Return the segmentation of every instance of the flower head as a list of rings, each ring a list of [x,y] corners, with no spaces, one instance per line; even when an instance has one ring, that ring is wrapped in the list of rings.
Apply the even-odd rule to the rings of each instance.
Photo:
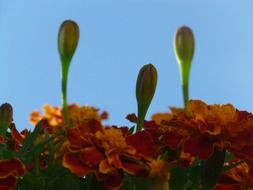
[[[252,155],[251,151],[253,148],[253,115],[235,109],[231,104],[221,105],[208,105],[199,100],[191,100],[188,104],[188,112],[173,110],[169,117],[167,114],[163,115],[159,114],[152,117],[156,119],[158,124],[160,123],[167,130],[163,138],[164,142],[172,149],[178,148],[179,146],[183,148],[184,152],[189,153],[193,156],[199,156],[200,159],[206,160],[214,153],[214,149],[221,150],[227,149],[228,150],[241,159],[252,159]]]

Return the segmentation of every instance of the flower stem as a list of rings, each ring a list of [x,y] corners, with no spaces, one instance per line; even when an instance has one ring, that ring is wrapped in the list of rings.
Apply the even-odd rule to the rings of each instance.
[[[160,177],[152,178],[150,183],[149,190],[169,190],[169,187],[168,176],[158,176]]]
[[[68,111],[67,104],[67,84],[68,76],[69,66],[70,61],[66,61],[64,62],[66,63],[62,62],[62,74],[61,78],[62,86],[62,103],[63,111],[64,121],[67,127],[69,127]]]
[[[187,110],[187,106],[189,98],[189,79],[191,64],[189,63],[182,63],[180,64],[179,65],[180,69],[181,81],[183,94],[184,106],[185,110]]]

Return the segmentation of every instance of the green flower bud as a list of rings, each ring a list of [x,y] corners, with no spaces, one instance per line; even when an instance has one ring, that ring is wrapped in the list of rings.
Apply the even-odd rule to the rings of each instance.
[[[157,71],[155,67],[151,64],[146,64],[148,65],[143,66],[139,72],[136,85],[136,96],[138,107],[138,113],[137,130],[141,130],[147,111],[150,104],[155,93],[157,81]]]
[[[11,105],[7,103],[5,103],[1,105],[0,108],[0,122],[3,123],[4,123],[9,126],[13,120],[13,110]]]
[[[185,64],[190,64],[192,61],[194,53],[194,36],[192,31],[189,27],[185,26],[181,26],[183,27],[178,28],[175,34],[174,41],[174,48],[178,63]]]
[[[79,38],[79,26],[75,22],[70,20],[66,20],[61,24],[58,35],[58,50],[60,55],[61,61],[61,72],[62,92],[62,101],[64,116],[64,120],[66,125],[68,126],[68,121],[67,100],[67,83],[69,67],[71,62],[71,60],[77,47]]]
[[[8,126],[9,127],[13,120],[13,110],[11,105],[7,103],[5,103],[0,106],[0,136],[5,137]]]
[[[75,51],[78,44],[79,36],[79,27],[76,22],[75,22],[71,20],[66,20],[61,24],[58,35],[58,50],[62,61],[70,61]]]
[[[176,31],[174,39],[174,49],[178,64],[179,64],[180,73],[181,77],[181,81],[183,93],[184,105],[186,111],[187,109],[187,105],[189,97],[189,80],[191,64],[193,58],[194,52],[194,44],[195,44],[194,40],[194,36],[192,31],[189,27],[183,26]]]

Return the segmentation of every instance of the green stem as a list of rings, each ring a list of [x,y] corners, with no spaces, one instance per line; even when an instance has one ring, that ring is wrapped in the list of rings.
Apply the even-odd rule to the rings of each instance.
[[[149,190],[169,190],[169,187],[168,176],[159,176],[161,177],[152,178],[150,183]]]
[[[214,151],[211,157],[206,160],[200,162],[200,179],[202,186],[204,190],[213,190],[216,183],[219,177],[223,167],[225,158],[225,150],[222,151],[218,150],[214,150]]]
[[[62,71],[61,76],[62,88],[62,104],[64,117],[64,121],[67,127],[69,127],[68,111],[67,104],[67,87],[68,73],[69,69],[70,61],[62,61]]]
[[[39,153],[37,150],[34,155],[34,160],[35,158],[34,162],[35,161],[34,165],[35,163],[35,175],[38,176],[39,176],[40,172],[40,166]]]
[[[180,63],[179,65],[180,69],[179,67],[180,70],[181,82],[183,94],[184,106],[185,110],[187,110],[187,106],[189,98],[189,79],[190,73],[191,63]]]
[[[137,127],[136,131],[141,131],[142,128],[144,123],[144,119],[139,119],[139,116],[137,122]]]
[[[144,123],[145,117],[147,112],[147,108],[145,107],[148,107],[143,104],[140,104],[138,107],[138,116],[137,123],[137,127],[136,131],[141,131]]]

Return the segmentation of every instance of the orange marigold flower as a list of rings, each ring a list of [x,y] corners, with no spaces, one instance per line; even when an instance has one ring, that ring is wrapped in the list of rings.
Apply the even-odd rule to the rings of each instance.
[[[25,173],[25,168],[24,164],[18,159],[14,158],[13,159],[5,160],[0,160],[0,189],[7,190],[13,190],[15,189],[18,178],[22,177]]]
[[[101,112],[103,113],[99,114],[99,109],[89,106],[79,106],[76,104],[72,104],[68,106],[68,112],[69,116],[70,124],[76,127],[80,126],[80,125],[88,120],[93,119],[95,119],[99,121],[106,119],[107,119],[108,115],[106,112]],[[63,128],[64,126],[64,122],[62,109],[59,107],[53,107],[49,105],[45,105],[43,108],[43,114],[41,114],[37,111],[33,111],[30,115],[30,122],[34,125],[36,125],[41,119],[45,119],[47,120],[49,125],[53,127],[58,127]]]
[[[131,148],[126,142],[124,136],[124,129],[114,127],[108,128],[102,126],[100,122],[94,119],[92,119],[84,123],[78,127],[71,128],[67,130],[67,135],[68,141],[66,146],[68,150],[65,154],[63,158],[63,165],[71,171],[79,176],[84,176],[90,173],[94,173],[98,180],[103,180],[107,188],[112,189],[118,189],[122,185],[123,175],[121,167],[123,167],[122,162],[120,158],[120,154],[131,154],[135,153],[135,149]],[[114,179],[113,183],[108,179]]]
[[[154,115],[153,118],[157,124],[166,131],[161,138],[168,147],[172,149],[176,149],[180,147],[183,147],[184,152],[189,153],[193,156],[199,156],[199,158],[204,160],[209,158],[215,149],[222,150],[227,149],[239,158],[242,159],[249,159],[253,160],[253,115],[247,112],[243,112],[236,109],[230,104],[222,105],[208,105],[199,100],[192,100],[188,102],[188,108],[187,112],[177,109],[172,109],[172,113],[160,114]]]
[[[84,176],[90,173],[95,174],[98,180],[104,181],[105,185],[108,189],[119,189],[122,184],[123,176],[123,171],[133,175],[140,175],[145,176],[158,175],[161,168],[165,168],[168,164],[158,159],[158,150],[151,135],[146,131],[140,131],[134,134],[129,134],[128,129],[125,127],[119,128],[115,126],[109,127],[104,127],[98,120],[90,120],[78,127],[67,129],[67,136],[68,140],[65,144],[67,151],[64,155],[63,160],[63,165],[71,171],[79,176]],[[111,182],[112,179],[117,181]]]

